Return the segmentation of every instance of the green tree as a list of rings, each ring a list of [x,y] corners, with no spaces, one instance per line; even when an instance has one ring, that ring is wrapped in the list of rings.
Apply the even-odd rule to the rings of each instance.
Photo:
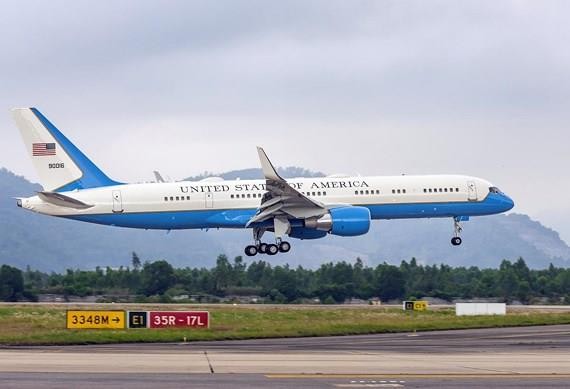
[[[214,287],[215,291],[219,294],[223,294],[223,292],[230,284],[231,279],[233,274],[233,269],[226,255],[220,254],[216,261],[216,267],[212,271],[213,276],[215,284]]]
[[[157,295],[162,295],[167,290],[175,284],[176,280],[173,267],[168,262],[163,260],[159,260],[151,263],[145,263],[142,272],[142,291],[146,296]]]
[[[7,265],[2,265],[0,268],[0,300],[5,301],[16,301],[23,296],[24,290],[24,281],[22,271],[14,267]]]
[[[139,257],[136,252],[133,251],[132,254],[132,263],[133,269],[137,271],[140,269],[141,265],[141,261]]]
[[[383,265],[379,265],[376,269],[377,275],[377,292],[379,297],[383,300],[388,300],[400,298],[403,298],[405,289],[404,288],[404,278],[402,273],[398,267],[384,263]]]

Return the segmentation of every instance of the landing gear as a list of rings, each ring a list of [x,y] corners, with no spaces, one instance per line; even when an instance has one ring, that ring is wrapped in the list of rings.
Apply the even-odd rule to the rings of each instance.
[[[253,236],[255,243],[254,245],[248,245],[244,251],[247,256],[254,256],[258,254],[265,254],[273,256],[280,252],[285,253],[290,250],[291,246],[288,242],[282,241],[277,236],[276,240],[276,244],[266,243],[262,243],[261,239],[266,229],[257,228],[253,228]]]
[[[463,229],[460,223],[460,218],[456,217],[454,217],[454,236],[451,240],[451,244],[454,246],[458,246],[461,245],[462,241],[461,237],[459,236]]]
[[[252,245],[248,245],[247,247],[246,245],[245,251],[244,249],[246,255],[249,256],[255,256],[258,252],[258,250],[256,246]]]
[[[291,244],[286,241],[282,241],[282,236],[288,234],[290,225],[287,220],[281,220],[280,218],[276,218],[274,227],[276,244],[268,243],[262,243],[261,239],[266,230],[265,228],[253,228],[253,233],[254,245],[248,245],[244,251],[247,256],[254,256],[258,254],[266,254],[272,256],[280,252],[285,253],[289,252],[291,248]]]
[[[279,251],[279,249],[277,245],[275,244],[267,244],[266,253],[266,254],[271,255],[276,255]]]
[[[260,243],[258,247],[258,252],[263,254],[264,253],[268,252],[267,251],[268,244],[266,243]]]
[[[273,256],[280,252],[283,253],[287,253],[291,248],[290,242],[283,241],[278,244],[280,245],[274,244],[261,243],[258,245],[248,245],[244,251],[247,256],[254,256],[258,254],[265,254]]]
[[[281,241],[279,245],[279,252],[286,253],[291,250],[291,246],[288,242],[284,241]]]

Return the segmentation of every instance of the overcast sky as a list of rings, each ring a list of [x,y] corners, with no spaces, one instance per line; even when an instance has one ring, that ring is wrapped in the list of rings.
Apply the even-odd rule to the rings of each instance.
[[[149,180],[155,168],[175,180],[207,170],[217,172],[258,166],[255,145],[263,145],[276,166],[298,166],[330,173],[374,175],[409,173],[461,173],[487,178],[514,198],[517,212],[526,213],[557,230],[570,243],[569,123],[570,119],[570,1],[273,1],[17,1],[1,1],[0,24],[0,123],[2,146],[0,165],[33,180],[38,180],[7,110],[14,106],[36,106],[112,178],[125,181]]]

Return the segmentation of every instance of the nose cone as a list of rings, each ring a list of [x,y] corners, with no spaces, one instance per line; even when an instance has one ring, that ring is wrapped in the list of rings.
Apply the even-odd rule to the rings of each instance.
[[[502,212],[505,212],[511,210],[514,206],[515,205],[513,200],[508,196],[504,194],[502,194],[501,199],[502,204],[503,208],[504,208]]]

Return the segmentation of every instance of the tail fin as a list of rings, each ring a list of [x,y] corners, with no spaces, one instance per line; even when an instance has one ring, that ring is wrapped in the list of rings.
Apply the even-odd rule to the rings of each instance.
[[[12,115],[20,131],[29,154],[45,191],[62,192],[77,189],[84,189],[105,186],[118,185],[121,183],[112,180],[106,175],[92,162],[72,143],[46,118],[36,108],[17,108],[12,110]]]

